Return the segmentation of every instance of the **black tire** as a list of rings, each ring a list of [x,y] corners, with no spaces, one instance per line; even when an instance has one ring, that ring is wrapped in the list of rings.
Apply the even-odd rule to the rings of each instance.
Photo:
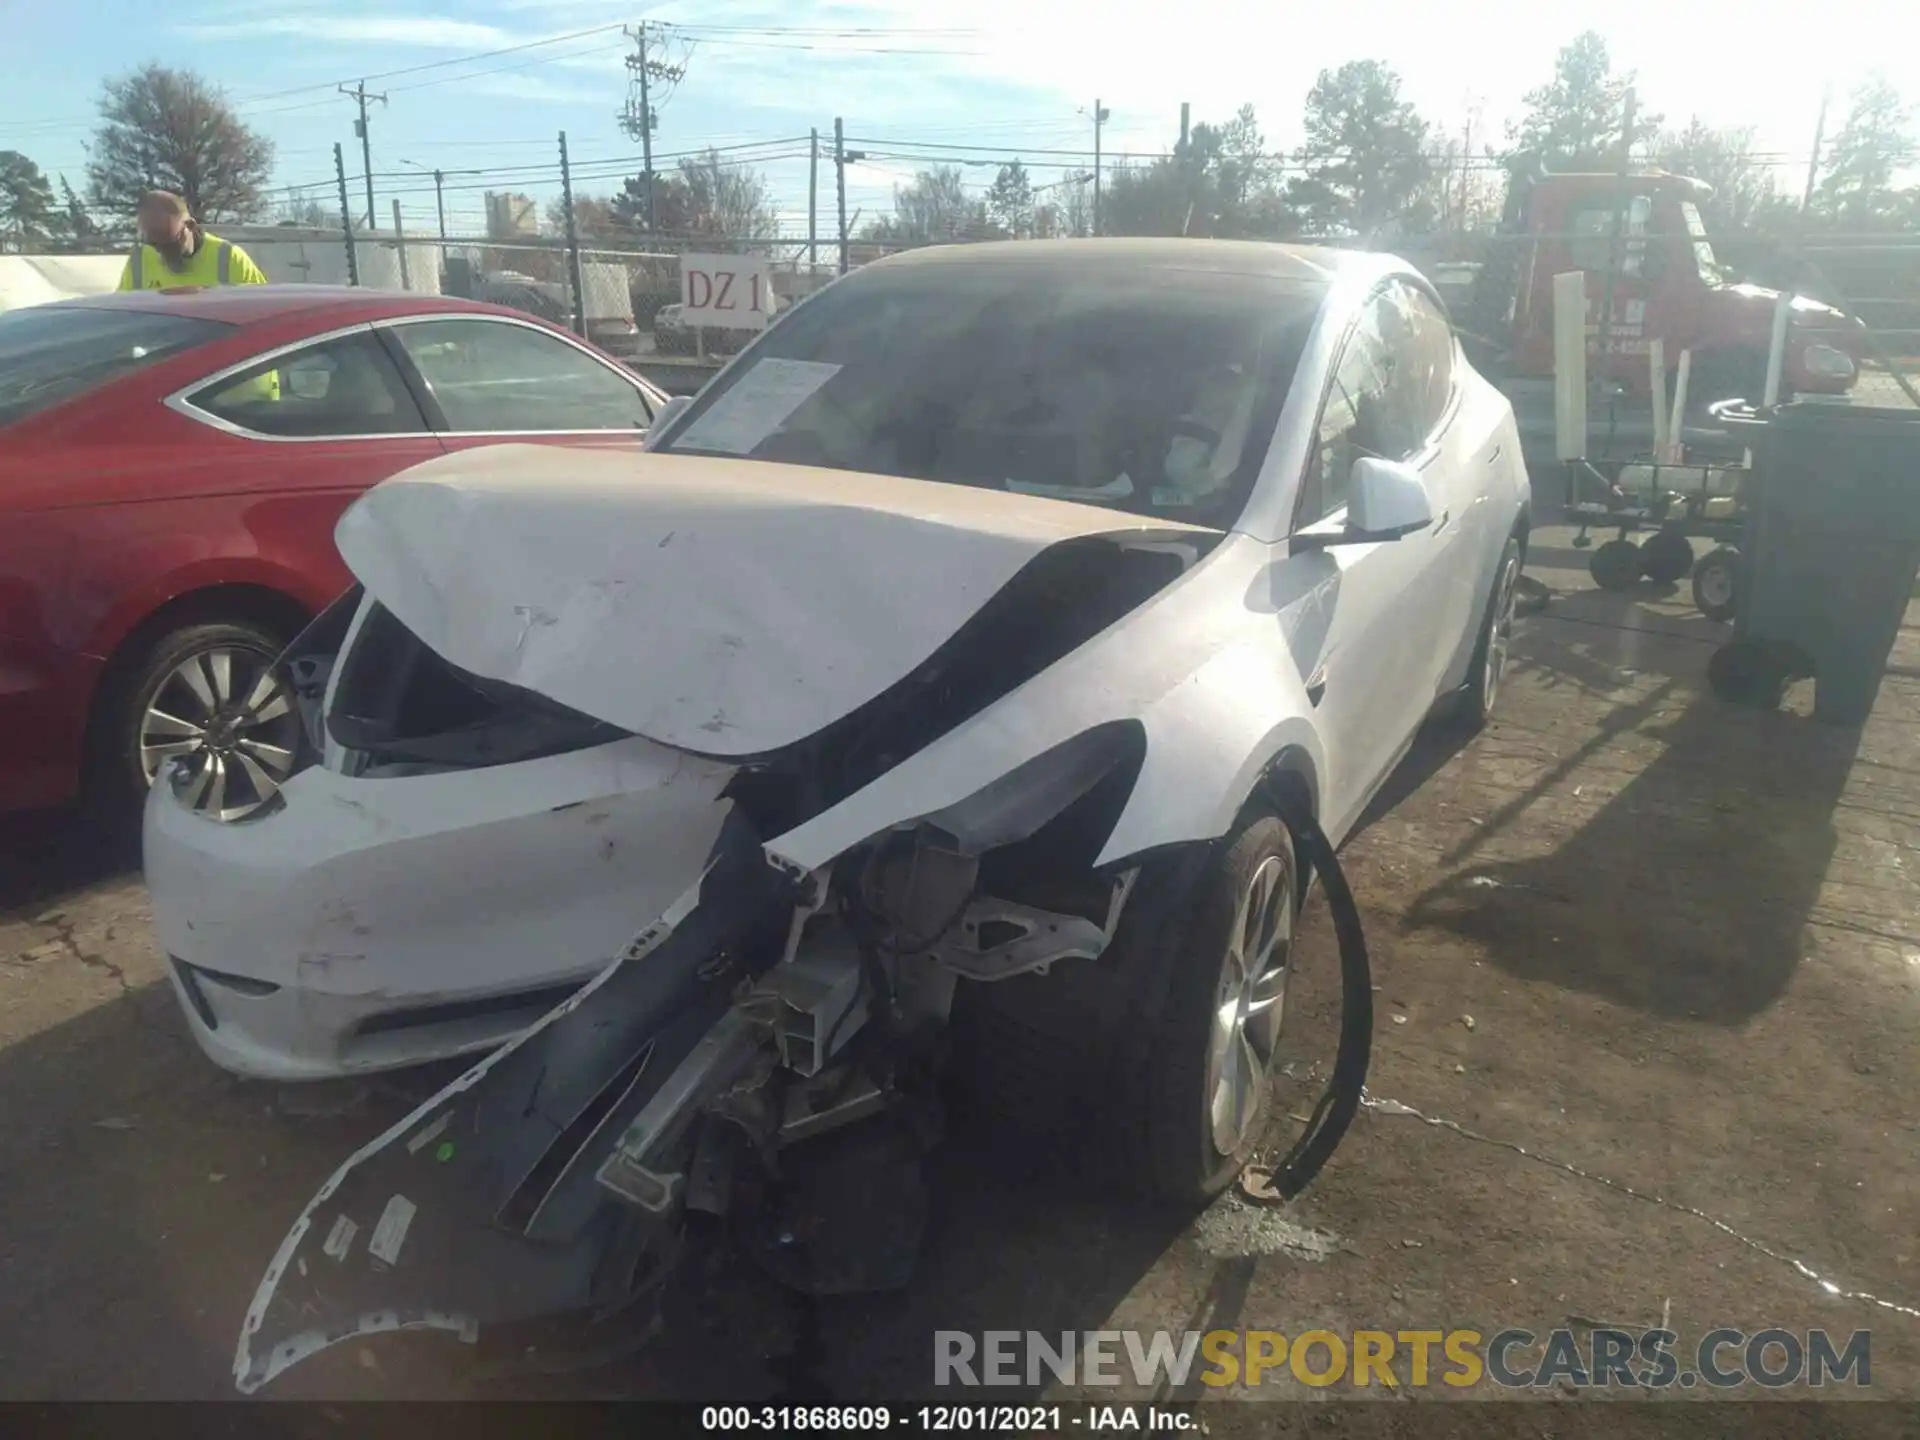
[[[1271,864],[1275,893],[1285,895],[1284,950],[1290,950],[1298,874],[1292,837],[1283,821],[1271,815],[1254,815],[1221,844],[1197,884],[1187,925],[1168,942],[1158,961],[1168,970],[1164,1006],[1156,1017],[1142,1017],[1125,1043],[1134,1063],[1134,1112],[1125,1150],[1132,1187],[1178,1205],[1202,1205],[1224,1191],[1247,1165],[1260,1141],[1272,1087],[1272,1063],[1279,1036],[1275,1035],[1252,1089],[1252,1107],[1240,1125],[1238,1141],[1222,1146],[1214,1128],[1211,1039],[1224,985],[1230,978],[1229,942],[1256,877]],[[1283,952],[1274,963],[1284,965],[1291,955]],[[1284,1015],[1284,977],[1279,1002]]]
[[[1481,621],[1478,639],[1456,714],[1461,727],[1477,731],[1489,723],[1501,690],[1507,665],[1523,556],[1518,536],[1508,539],[1496,567],[1494,583]]]
[[[1642,560],[1639,546],[1628,540],[1617,539],[1606,542],[1595,549],[1589,560],[1590,575],[1600,589],[1612,592],[1621,592],[1629,589],[1638,581],[1642,572]]]
[[[1297,866],[1290,833],[1279,818],[1255,813],[1216,845],[1147,861],[1108,951],[1096,963],[1064,962],[1047,973],[981,985],[963,983],[953,1005],[955,1078],[961,1099],[980,1105],[1014,1131],[1080,1158],[1082,1172],[1145,1197],[1185,1207],[1206,1203],[1233,1182],[1260,1140],[1260,1116],[1247,1123],[1245,1141],[1223,1154],[1212,1144],[1204,1099],[1209,1057],[1206,1043],[1238,897],[1265,858],[1278,855],[1290,922],[1297,911]]]
[[[1733,621],[1737,613],[1740,582],[1741,553],[1732,546],[1719,546],[1702,557],[1693,568],[1691,583],[1692,599],[1696,608],[1708,619],[1724,623]]]
[[[1640,549],[1641,572],[1647,579],[1660,584],[1676,583],[1689,575],[1694,565],[1694,553],[1690,540],[1678,531],[1663,529],[1650,537]]]
[[[260,666],[270,665],[292,638],[274,626],[253,620],[198,621],[162,633],[127,656],[105,683],[94,711],[90,734],[89,799],[99,817],[111,823],[129,823],[138,816],[150,785],[141,754],[142,722],[150,705],[183,664],[197,657],[224,651],[243,656]],[[253,671],[241,682],[251,691]]]

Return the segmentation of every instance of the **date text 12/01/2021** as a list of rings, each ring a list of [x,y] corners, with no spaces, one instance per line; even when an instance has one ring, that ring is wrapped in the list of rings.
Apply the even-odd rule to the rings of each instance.
[[[708,1406],[701,1411],[701,1429],[714,1432],[885,1431],[897,1429],[920,1433],[1014,1433],[1055,1434],[1074,1429],[1090,1431],[1182,1432],[1197,1428],[1197,1418],[1187,1410],[1159,1406],[1118,1404],[1065,1406],[937,1405],[903,1408],[884,1406]]]

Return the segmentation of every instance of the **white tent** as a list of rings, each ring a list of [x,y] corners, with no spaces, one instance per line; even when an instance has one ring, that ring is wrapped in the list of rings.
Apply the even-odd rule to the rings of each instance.
[[[81,296],[111,292],[117,287],[127,257],[119,255],[0,256],[0,312]]]

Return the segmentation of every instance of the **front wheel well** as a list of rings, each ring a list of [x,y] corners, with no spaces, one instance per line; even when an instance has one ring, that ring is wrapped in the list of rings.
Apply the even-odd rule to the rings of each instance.
[[[1254,793],[1253,802],[1268,808],[1285,823],[1298,849],[1300,821],[1318,819],[1318,799],[1311,762],[1304,753],[1294,747],[1281,752],[1269,765]],[[1303,904],[1310,890],[1311,872],[1309,867],[1295,865],[1296,904]]]
[[[199,588],[170,598],[128,631],[115,648],[107,663],[110,670],[121,669],[164,635],[195,623],[252,622],[293,637],[313,618],[306,606],[283,591],[252,583],[230,583]]]

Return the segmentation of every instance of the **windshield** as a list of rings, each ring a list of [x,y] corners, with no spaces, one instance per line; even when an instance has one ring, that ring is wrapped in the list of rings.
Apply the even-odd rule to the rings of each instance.
[[[0,313],[0,426],[6,426],[232,330],[228,324],[167,314],[52,305],[36,306]]]
[[[858,272],[790,311],[727,376],[691,407],[664,448],[678,453],[734,455],[1042,495],[1223,527],[1237,519],[1259,469],[1324,291],[1264,276],[1152,268],[946,262]]]
[[[1728,277],[1720,265],[1709,240],[1706,226],[1697,205],[1690,201],[1682,201],[1681,210],[1691,242],[1697,268],[1701,278],[1709,284],[1724,284]]]

